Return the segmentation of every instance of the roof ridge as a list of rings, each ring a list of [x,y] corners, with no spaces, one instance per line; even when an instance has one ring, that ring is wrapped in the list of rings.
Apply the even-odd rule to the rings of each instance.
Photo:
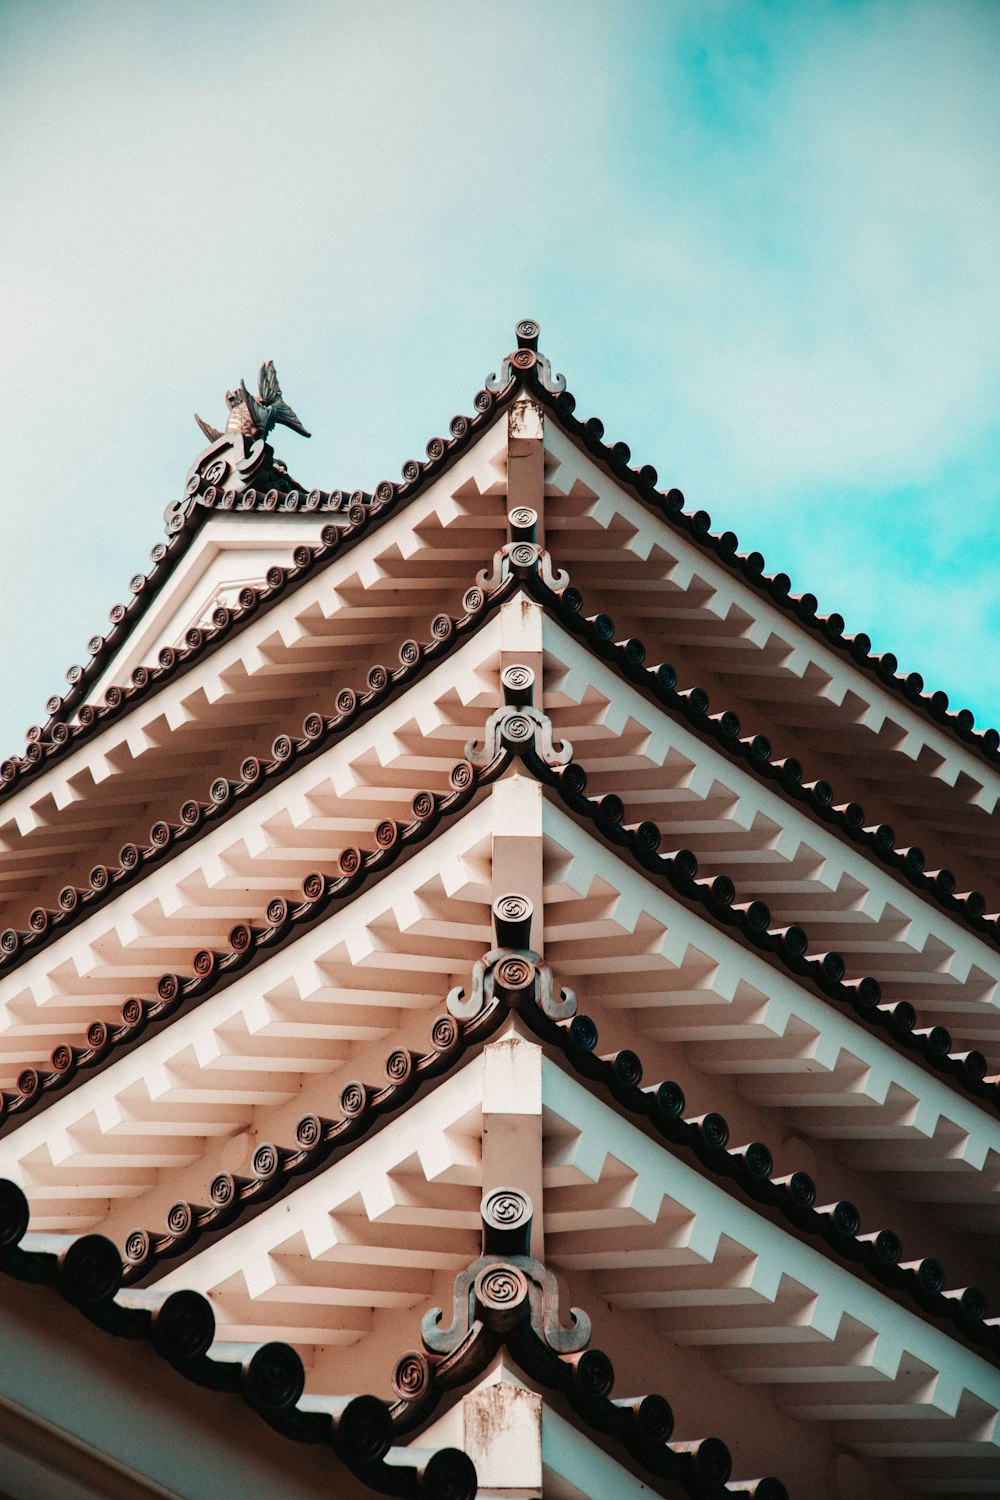
[[[168,575],[157,570],[169,554],[172,567],[209,509],[284,512],[348,509],[350,542],[372,522],[411,498],[468,447],[473,437],[507,405],[519,382],[529,387],[572,435],[619,480],[627,484],[642,503],[738,574],[758,593],[798,619],[807,629],[850,657],[860,667],[994,766],[1000,766],[1000,731],[992,727],[976,731],[971,710],[949,711],[946,693],[925,694],[922,676],[914,671],[902,678],[893,652],[872,657],[870,640],[863,632],[846,638],[840,614],[820,615],[814,594],[791,595],[787,574],[766,575],[761,553],[739,554],[735,532],[710,533],[711,517],[704,511],[686,512],[680,489],[657,490],[657,471],[650,465],[632,468],[627,443],[605,444],[603,423],[596,416],[582,421],[574,415],[576,403],[562,376],[552,379],[550,362],[537,351],[538,325],[529,319],[518,324],[519,347],[501,363],[501,377],[492,376],[474,398],[475,415],[453,417],[449,439],[433,438],[427,444],[427,461],[408,460],[402,465],[403,483],[382,480],[372,493],[310,490],[303,505],[301,491],[268,490],[261,501],[255,489],[221,491],[196,472],[184,499],[168,507],[169,541],[153,549],[154,570],[132,578],[142,604],[116,605],[111,612],[114,627],[107,637],[91,637],[91,662],[69,668],[70,692],[47,700],[48,724],[28,730],[29,744],[25,757],[9,757],[0,764],[0,800],[36,766],[74,737],[67,720],[129,632],[119,630],[127,618],[130,630]],[[233,620],[227,613],[226,623],[202,638],[185,663],[230,630]],[[141,668],[145,678],[120,694],[144,690],[156,669]],[[302,581],[304,569],[293,569],[294,584]],[[238,616],[243,625],[258,602]],[[535,332],[528,337],[520,331],[529,325]],[[318,559],[309,559],[308,572]]]
[[[430,623],[431,642],[408,640],[400,647],[401,667],[388,670],[376,663],[369,672],[369,689],[361,694],[345,688],[338,696],[335,716],[306,715],[301,740],[286,733],[275,738],[270,762],[247,756],[237,777],[214,779],[207,804],[188,799],[179,810],[179,825],[158,820],[151,826],[148,846],[127,843],[119,853],[118,867],[94,866],[89,887],[63,886],[54,908],[35,907],[25,928],[0,931],[0,973],[11,970],[72,926],[179,846],[225,818],[332,743],[375,707],[390,699],[397,683],[408,684],[486,621],[517,580],[598,656],[675,719],[681,719],[763,780],[771,782],[787,800],[801,803],[810,815],[902,877],[922,896],[1000,948],[1000,912],[986,913],[986,899],[978,889],[955,893],[956,877],[949,869],[926,871],[923,851],[915,845],[898,845],[891,824],[867,821],[864,807],[858,802],[834,803],[835,791],[827,780],[803,781],[804,770],[796,757],[773,759],[770,740],[762,734],[743,737],[740,716],[729,710],[711,713],[709,696],[701,687],[677,688],[677,673],[669,662],[646,667],[646,647],[640,638],[617,641],[613,618],[604,612],[585,617],[583,593],[569,582],[560,586],[550,554],[523,543],[506,543],[463,596],[464,615],[437,614]],[[530,562],[518,562],[512,549],[534,548]]]
[[[303,880],[303,900],[294,907],[280,895],[268,902],[265,928],[239,921],[230,932],[230,952],[201,949],[192,958],[193,974],[187,978],[172,972],[160,975],[155,1001],[132,996],[123,1003],[121,1023],[92,1022],[84,1049],[67,1041],[53,1049],[51,1070],[23,1069],[15,1092],[0,1089],[0,1131],[69,1085],[81,1070],[104,1066],[114,1049],[133,1046],[147,1026],[164,1024],[324,917],[331,906],[350,900],[372,874],[381,875],[405,851],[426,839],[442,819],[457,814],[518,757],[538,780],[556,790],[568,809],[589,819],[608,843],[626,849],[635,865],[667,883],[675,894],[700,909],[718,929],[731,929],[793,976],[806,980],[827,998],[848,1006],[861,1023],[884,1033],[896,1050],[913,1049],[922,1065],[978,1101],[1000,1110],[1000,1073],[987,1078],[988,1061],[978,1049],[953,1054],[951,1034],[943,1026],[920,1027],[918,1010],[906,1000],[882,1005],[879,981],[870,976],[847,979],[844,958],[835,950],[810,955],[808,933],[798,924],[772,929],[770,908],[760,900],[737,902],[734,882],[723,873],[710,881],[698,877],[698,860],[689,848],[660,853],[661,830],[650,820],[626,826],[624,803],[615,793],[596,799],[586,793],[587,776],[567,742],[553,743],[551,721],[529,703],[534,672],[522,666],[504,668],[500,679],[510,701],[488,716],[482,746],[467,745],[468,758],[452,766],[449,794],[421,791],[413,797],[411,823],[385,818],[374,829],[375,850],[346,847],[340,854],[338,875],[315,871]]]
[[[423,1350],[409,1351],[397,1362],[393,1382],[399,1398],[391,1410],[396,1431],[408,1432],[423,1424],[448,1390],[464,1384],[483,1371],[501,1347],[506,1347],[524,1372],[544,1386],[561,1391],[578,1417],[607,1436],[616,1437],[645,1472],[678,1484],[693,1499],[741,1495],[750,1500],[789,1500],[784,1484],[773,1476],[729,1482],[733,1464],[728,1446],[716,1437],[673,1442],[673,1411],[664,1397],[656,1394],[622,1400],[610,1399],[616,1373],[608,1355],[590,1345],[591,1321],[581,1309],[570,1308],[571,1327],[559,1324],[559,1285],[551,1270],[527,1252],[532,1213],[531,1198],[517,1188],[500,1188],[484,1194],[481,1206],[482,1254],[456,1276],[454,1284],[454,1321],[444,1326],[440,1307],[425,1314],[422,1327]]]
[[[167,1209],[165,1233],[138,1228],[126,1236],[123,1278],[126,1285],[145,1280],[162,1260],[187,1255],[204,1236],[231,1228],[285,1194],[300,1177],[309,1180],[329,1166],[342,1147],[352,1150],[385,1116],[407,1105],[424,1082],[450,1074],[470,1048],[492,1037],[511,1010],[542,1040],[557,1047],[579,1075],[602,1086],[616,1104],[646,1122],[669,1143],[694,1155],[714,1178],[733,1182],[747,1199],[774,1209],[796,1228],[819,1239],[842,1260],[859,1264],[874,1281],[905,1296],[925,1314],[952,1322],[962,1337],[1000,1363],[1000,1318],[987,1322],[986,1296],[976,1287],[948,1289],[944,1265],[931,1255],[904,1261],[901,1238],[891,1228],[862,1234],[860,1213],[849,1199],[817,1205],[817,1184],[804,1170],[774,1179],[771,1149],[759,1140],[732,1148],[727,1118],[715,1109],[687,1119],[684,1089],[671,1079],[644,1089],[642,1060],[631,1048],[600,1056],[598,1027],[591,1017],[578,1012],[574,993],[559,984],[547,962],[527,947],[509,945],[515,935],[498,930],[494,946],[474,965],[469,989],[451,989],[446,1010],[432,1022],[429,1051],[394,1048],[384,1063],[387,1082],[375,1086],[351,1079],[341,1090],[339,1120],[307,1113],[297,1122],[294,1145],[267,1141],[256,1146],[248,1177],[221,1172],[211,1181],[208,1205],[181,1200]],[[494,922],[501,929],[504,905],[516,899],[530,922],[531,904],[527,897],[506,895],[493,904]]]

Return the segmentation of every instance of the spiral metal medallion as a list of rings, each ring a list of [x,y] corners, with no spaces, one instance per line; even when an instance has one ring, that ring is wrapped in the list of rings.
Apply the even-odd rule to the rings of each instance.
[[[531,1222],[532,1210],[531,1202],[526,1194],[516,1189],[508,1188],[498,1188],[483,1197],[481,1208],[481,1217],[486,1225],[503,1231],[508,1231],[523,1227]]]
[[[236,923],[230,931],[229,936],[230,948],[237,953],[245,953],[252,947],[254,939],[253,929],[246,923]]]
[[[528,1304],[529,1286],[527,1278],[519,1268],[511,1264],[501,1263],[483,1269],[475,1279],[474,1295],[477,1311],[490,1326],[502,1330],[514,1327],[521,1319]]]
[[[87,1043],[94,1053],[101,1052],[107,1046],[109,1039],[109,1028],[103,1020],[98,1019],[89,1024],[86,1035]]]
[[[502,720],[500,727],[504,741],[518,745],[524,744],[533,738],[536,727],[532,720],[522,713],[511,713]]]
[[[227,1208],[237,1200],[238,1190],[236,1180],[231,1173],[223,1172],[216,1175],[210,1184],[209,1195],[212,1204],[219,1210]]]
[[[614,1384],[614,1368],[608,1356],[600,1349],[592,1348],[582,1352],[573,1365],[576,1384],[589,1396],[597,1398],[608,1396]]]
[[[340,1102],[341,1111],[346,1118],[356,1118],[362,1114],[367,1107],[368,1099],[368,1092],[366,1087],[363,1083],[356,1081],[347,1083],[341,1093]]]
[[[361,1395],[350,1400],[340,1415],[336,1430],[338,1439],[348,1454],[358,1462],[368,1465],[377,1462],[387,1453],[392,1442],[392,1425],[388,1410],[383,1402],[371,1395]]]
[[[533,908],[530,900],[526,896],[516,893],[510,893],[498,898],[494,907],[497,916],[511,922],[520,922],[531,916]]]
[[[533,687],[535,680],[535,673],[528,665],[520,663],[514,663],[505,667],[500,674],[501,684],[505,690],[520,694]]]
[[[423,789],[415,794],[411,803],[411,810],[413,818],[419,821],[427,820],[433,814],[436,804],[436,799],[433,793]]]
[[[395,1049],[387,1058],[385,1066],[385,1073],[390,1082],[397,1085],[401,1084],[411,1077],[413,1069],[413,1056],[411,1052],[405,1049]]]
[[[41,1077],[37,1070],[29,1067],[22,1070],[17,1076],[16,1085],[18,1092],[22,1099],[32,1099],[38,1094],[41,1088]]]
[[[400,1398],[407,1401],[417,1401],[429,1391],[431,1380],[431,1367],[427,1357],[418,1351],[408,1351],[402,1355],[397,1363],[393,1376],[393,1385]]]
[[[537,544],[521,541],[512,545],[509,554],[511,565],[516,568],[528,568],[533,566],[537,561],[540,554],[540,550]]]
[[[263,1180],[273,1177],[279,1170],[281,1165],[279,1148],[274,1143],[266,1142],[257,1147],[252,1159],[252,1169],[256,1177]]]
[[[475,769],[468,760],[458,761],[452,768],[449,777],[450,784],[455,791],[462,791],[468,789],[475,780]]]
[[[178,1238],[185,1236],[190,1233],[194,1225],[194,1213],[191,1204],[186,1201],[182,1200],[173,1204],[166,1213],[166,1227],[169,1233]]]
[[[129,1027],[134,1027],[140,1024],[144,1017],[146,1007],[144,1001],[139,997],[132,996],[126,998],[121,1007],[121,1014],[123,1022]]]
[[[436,1018],[431,1029],[431,1043],[436,1051],[445,1052],[450,1050],[457,1045],[460,1035],[459,1023],[449,1015]]]
[[[138,1265],[143,1263],[150,1255],[152,1251],[152,1243],[149,1234],[144,1229],[136,1229],[129,1233],[126,1239],[124,1247],[124,1254],[127,1261],[132,1264]]]
[[[323,1138],[324,1130],[322,1121],[314,1114],[308,1114],[300,1119],[297,1125],[295,1134],[297,1145],[304,1150],[312,1150]]]
[[[396,821],[392,819],[383,819],[375,828],[375,842],[381,849],[391,849],[399,840],[400,828]]]
[[[116,1246],[104,1236],[93,1234],[83,1236],[71,1242],[59,1259],[59,1280],[64,1296],[76,1305],[90,1305],[110,1300],[121,1286],[122,1268],[120,1256]]]

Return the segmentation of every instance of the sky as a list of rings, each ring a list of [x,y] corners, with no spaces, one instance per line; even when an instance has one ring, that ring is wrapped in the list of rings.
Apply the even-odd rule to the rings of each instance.
[[[237,0],[0,0],[0,381],[9,401],[0,432],[0,755],[15,752],[118,599],[163,535],[162,515],[203,443],[191,413],[223,426],[225,390],[273,357],[286,396],[314,437],[283,433],[278,450],[298,479],[321,488],[374,488],[461,412],[510,347],[519,317],[541,321],[541,345],[579,404],[688,500],[820,601],[986,724],[1000,722],[1000,88],[1000,6],[990,3],[577,0],[407,0]]]

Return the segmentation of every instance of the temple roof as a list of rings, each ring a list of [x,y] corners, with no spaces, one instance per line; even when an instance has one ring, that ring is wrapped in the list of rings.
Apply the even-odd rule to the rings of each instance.
[[[688,511],[679,488],[657,489],[658,476],[652,465],[633,466],[627,442],[605,442],[604,425],[598,417],[578,418],[575,399],[538,349],[539,326],[527,318],[517,325],[518,346],[473,398],[474,415],[452,417],[448,438],[431,437],[423,460],[409,459],[402,465],[402,481],[381,480],[370,492],[291,488],[282,472],[269,468],[274,453],[262,443],[263,472],[281,483],[262,490],[247,481],[257,476],[219,457],[217,441],[192,466],[183,497],[166,508],[168,540],[153,547],[151,569],[130,579],[130,600],[111,609],[112,630],[88,641],[88,662],[68,668],[69,691],[49,698],[47,724],[28,730],[29,753],[3,761],[0,782],[13,785],[43,759],[59,753],[81,729],[87,730],[103,710],[93,705],[80,724],[78,710],[87,706],[87,692],[135,629],[209,514],[288,516],[337,514],[338,525],[325,527],[320,548],[303,547],[289,570],[276,569],[265,590],[247,589],[235,610],[223,610],[209,630],[193,632],[180,653],[175,652],[105,700],[104,712],[116,713],[153,683],[211,647],[284,592],[399,509],[454,463],[522,390],[540,402],[564,431],[651,511],[738,577],[741,583],[785,613],[895,694],[994,764],[1000,764],[1000,730],[976,730],[971,710],[951,710],[944,691],[926,691],[920,673],[901,674],[891,651],[874,657],[867,634],[845,635],[842,615],[821,613],[815,594],[793,594],[786,574],[768,575],[761,553],[742,554],[734,532],[712,533],[710,516],[704,510]]]
[[[848,1496],[863,1481],[886,1497],[987,1494],[1000,1480],[1000,1338],[992,1244],[1000,1219],[1000,917],[984,892],[1000,872],[996,746],[880,662],[710,525],[575,410],[526,321],[513,352],[426,459],[367,495],[297,489],[261,434],[217,433],[195,463],[160,556],[24,757],[4,763],[0,831],[0,1271],[24,1283],[23,1338],[60,1338],[104,1386],[104,1332],[132,1340],[131,1366],[181,1431],[196,1387],[213,1389],[250,1446],[285,1439],[296,1488],[443,1497],[662,1495]]]

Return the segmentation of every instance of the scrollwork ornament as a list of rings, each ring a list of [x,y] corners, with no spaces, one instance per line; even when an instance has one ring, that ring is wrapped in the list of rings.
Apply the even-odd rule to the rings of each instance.
[[[540,960],[537,964],[538,980],[537,995],[538,1003],[544,1014],[550,1019],[557,1022],[569,1019],[577,1014],[577,999],[574,991],[568,987],[562,987],[557,990],[551,966],[546,962]]]
[[[542,550],[539,557],[539,573],[543,583],[554,593],[562,593],[569,584],[569,574],[564,570],[555,568],[550,554],[546,551]]]
[[[473,740],[465,748],[466,759],[474,766],[484,768],[495,763],[505,747],[520,754],[530,747],[546,765],[553,767],[567,764],[572,758],[572,745],[567,741],[553,742],[551,722],[545,714],[528,704],[514,705],[508,704],[494,711],[486,722],[482,746]]]
[[[496,396],[506,389],[514,378],[512,356],[508,354],[502,362],[498,373],[494,372],[487,376],[485,383],[485,390],[492,396]]]
[[[490,566],[480,570],[476,576],[476,584],[488,595],[496,592],[508,577],[510,572],[510,562],[506,546],[494,553]]]
[[[544,354],[538,353],[536,369],[539,382],[549,394],[562,394],[566,389],[566,378],[564,374],[560,373],[553,375],[550,361]]]
[[[480,960],[473,965],[470,985],[468,994],[463,986],[456,986],[449,991],[446,1002],[447,1008],[451,1016],[460,1021],[467,1022],[476,1018],[484,1008],[485,1000],[485,964]]]

